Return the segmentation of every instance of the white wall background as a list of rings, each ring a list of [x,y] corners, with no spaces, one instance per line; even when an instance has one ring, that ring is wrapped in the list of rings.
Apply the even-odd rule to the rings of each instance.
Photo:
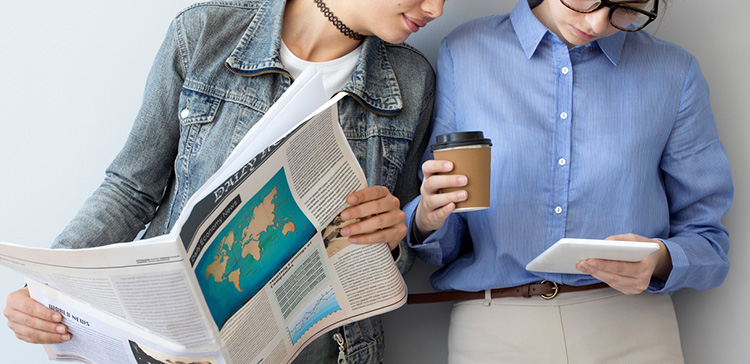
[[[123,144],[139,106],[146,75],[171,18],[194,0],[130,1],[109,2],[89,0],[1,1],[0,6],[0,240],[46,248],[103,178],[103,171]],[[686,290],[674,294],[686,363],[750,363],[750,317],[746,312],[750,291],[746,286],[750,277],[750,265],[744,261],[750,257],[750,171],[747,160],[750,155],[750,122],[750,73],[747,61],[750,57],[749,24],[750,3],[743,1],[672,0],[656,36],[678,43],[696,56],[711,87],[711,99],[721,138],[728,150],[736,191],[733,208],[724,220],[731,233],[731,270],[723,286],[707,291]],[[449,304],[408,306],[385,315],[387,363],[444,363]],[[440,39],[455,26],[467,20],[489,14],[509,12],[515,0],[454,0],[446,2],[445,15],[408,40],[423,51],[434,64]],[[42,348],[16,340],[9,329],[0,326],[0,363],[36,364],[48,362]],[[434,268],[418,263],[406,278],[412,292],[430,291],[427,279]],[[0,298],[22,286],[22,276],[0,266]],[[4,308],[6,300],[0,299],[0,308]]]

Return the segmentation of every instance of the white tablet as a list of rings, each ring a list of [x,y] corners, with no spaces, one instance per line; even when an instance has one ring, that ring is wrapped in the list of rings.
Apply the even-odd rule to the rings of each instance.
[[[526,269],[530,271],[558,273],[585,274],[574,267],[580,260],[591,258],[635,262],[643,259],[659,249],[659,244],[650,242],[639,242],[606,240],[562,238],[527,264]]]

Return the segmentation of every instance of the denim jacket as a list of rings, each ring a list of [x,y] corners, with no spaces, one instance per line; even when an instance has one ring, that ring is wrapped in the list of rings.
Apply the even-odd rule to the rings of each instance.
[[[106,178],[54,243],[52,247],[65,248],[91,247],[134,240],[146,226],[145,238],[168,233],[191,195],[215,172],[246,133],[290,85],[293,80],[280,61],[279,53],[281,28],[285,1],[271,0],[251,1],[221,1],[196,4],[180,12],[173,21],[149,74],[142,105],[125,145],[106,171]],[[429,136],[427,132],[434,96],[434,72],[425,57],[407,45],[388,44],[375,37],[367,37],[355,71],[342,90],[348,94],[338,105],[342,128],[370,184],[386,186],[404,205],[419,193],[418,167]],[[377,363],[382,361],[384,343],[380,321],[377,317],[347,325],[337,330],[344,335],[348,363]],[[404,274],[414,259],[403,241],[398,251],[397,265]],[[329,334],[324,339],[335,345]]]

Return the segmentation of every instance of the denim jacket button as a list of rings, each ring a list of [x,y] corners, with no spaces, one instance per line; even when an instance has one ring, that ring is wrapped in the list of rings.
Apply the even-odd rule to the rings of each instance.
[[[181,115],[182,118],[187,118],[190,114],[190,113],[189,109],[186,108],[182,110],[180,115]]]

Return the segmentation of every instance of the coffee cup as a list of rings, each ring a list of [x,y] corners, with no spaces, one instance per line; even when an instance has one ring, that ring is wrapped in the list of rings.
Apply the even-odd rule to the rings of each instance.
[[[468,195],[466,200],[457,203],[454,212],[460,212],[480,210],[489,208],[490,202],[491,139],[484,138],[483,131],[469,131],[467,132],[458,132],[440,135],[436,136],[436,143],[431,146],[431,150],[436,160],[447,160],[453,163],[454,169],[446,174],[459,175],[465,175],[468,180],[467,185],[459,188],[443,188],[442,193],[460,190],[466,190]]]

